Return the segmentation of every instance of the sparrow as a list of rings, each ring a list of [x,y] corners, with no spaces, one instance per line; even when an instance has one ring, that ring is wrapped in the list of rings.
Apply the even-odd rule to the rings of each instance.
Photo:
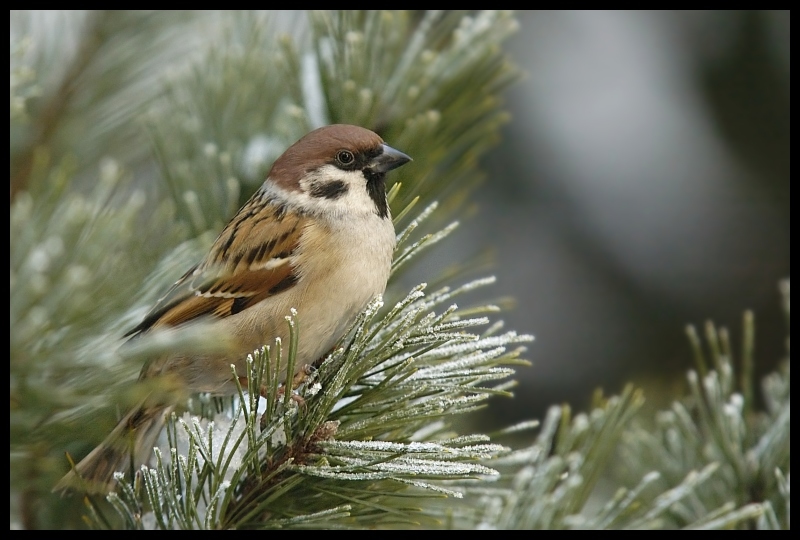
[[[135,338],[152,330],[177,327],[204,317],[234,344],[227,353],[174,353],[147,361],[138,379],[167,378],[187,392],[229,395],[238,391],[230,369],[232,363],[243,374],[246,354],[277,339],[289,340],[286,318],[294,308],[300,329],[295,366],[298,370],[322,357],[340,340],[356,316],[373,299],[384,292],[388,280],[396,238],[386,194],[385,173],[406,164],[412,158],[386,144],[378,134],[359,126],[339,124],[315,129],[293,144],[275,161],[264,183],[222,230],[204,259],[185,273],[125,337]],[[104,441],[62,478],[53,491],[74,487],[97,492],[112,490],[114,471],[128,471],[147,462],[165,420],[176,404],[152,399],[130,409]],[[285,357],[277,361],[285,371]]]

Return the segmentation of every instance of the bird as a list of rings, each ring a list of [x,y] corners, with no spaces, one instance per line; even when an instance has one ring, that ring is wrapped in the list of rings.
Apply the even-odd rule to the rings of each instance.
[[[238,373],[244,373],[245,357],[252,351],[277,339],[289,340],[286,316],[294,311],[300,328],[295,366],[299,369],[323,357],[343,336],[352,322],[371,300],[384,293],[388,281],[396,238],[386,194],[386,173],[409,162],[412,158],[386,144],[378,134],[357,125],[335,124],[313,130],[294,143],[273,164],[264,182],[222,230],[205,257],[188,271],[160,298],[141,322],[123,337],[134,339],[152,330],[175,328],[205,318],[233,343],[225,353],[176,352],[150,359],[141,370],[139,380],[169,379],[187,392],[229,396],[238,390],[229,366],[234,363]],[[59,481],[53,491],[79,490],[107,492],[115,488],[114,471],[128,471],[147,463],[165,420],[177,404],[152,398],[132,407],[104,440]]]

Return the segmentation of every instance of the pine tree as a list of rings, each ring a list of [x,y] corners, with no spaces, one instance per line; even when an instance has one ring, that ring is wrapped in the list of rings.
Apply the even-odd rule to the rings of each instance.
[[[492,277],[459,284],[457,275],[445,277],[446,284],[402,290],[398,276],[422,254],[455,229],[454,219],[480,177],[477,161],[498,139],[498,128],[505,120],[499,93],[519,76],[501,46],[517,25],[508,12],[167,13],[122,11],[54,14],[12,13],[11,82],[11,302],[11,527],[244,528],[335,527],[562,528],[749,527],[789,529],[789,360],[765,384],[767,411],[758,411],[753,398],[752,315],[745,318],[741,374],[735,376],[729,334],[708,325],[708,355],[693,336],[699,371],[688,374],[691,392],[651,420],[641,407],[643,394],[631,388],[608,400],[598,395],[592,412],[573,416],[567,407],[554,407],[544,419],[503,428],[491,435],[457,433],[451,419],[484,406],[492,396],[511,396],[514,371],[531,336],[503,330],[496,305],[457,306],[462,294],[493,283]],[[138,321],[160,293],[205,252],[219,229],[261,182],[273,159],[299,137],[317,126],[341,122],[369,127],[415,158],[413,172],[398,170],[389,194],[399,241],[386,298],[374,300],[327,359],[295,391],[277,392],[281,381],[270,369],[269,357],[288,347],[289,358],[303,331],[290,316],[291,342],[266,344],[247,358],[248,383],[232,400],[193,395],[168,426],[148,468],[118,474],[118,489],[104,497],[60,497],[49,492],[69,465],[63,454],[82,457],[113,428],[117,412],[147,390],[132,383],[145,357],[179,348],[219,346],[219,337],[200,327],[172,336],[154,334],[123,345],[121,335]],[[620,455],[628,466],[616,492],[599,509],[591,497]],[[511,433],[540,429],[530,447],[514,450],[500,443]],[[788,322],[789,283],[782,285]]]

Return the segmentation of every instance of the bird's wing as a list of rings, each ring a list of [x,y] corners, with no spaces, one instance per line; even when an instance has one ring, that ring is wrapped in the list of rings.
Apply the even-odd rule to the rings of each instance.
[[[299,243],[307,218],[287,210],[285,206],[261,199],[257,193],[229,223],[216,240],[206,258],[182,276],[156,304],[140,324],[125,335],[137,335],[152,328],[176,326],[203,316],[222,318],[242,312],[268,297],[287,290],[297,283],[298,277],[293,255]]]

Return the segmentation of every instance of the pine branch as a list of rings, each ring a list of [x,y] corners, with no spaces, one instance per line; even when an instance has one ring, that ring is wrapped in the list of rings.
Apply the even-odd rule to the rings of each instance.
[[[629,474],[635,475],[657,463],[661,464],[659,485],[665,488],[676,485],[686,471],[700,468],[711,461],[717,463],[718,469],[709,481],[698,487],[690,504],[676,505],[670,512],[668,523],[687,527],[694,520],[701,520],[716,508],[726,505],[764,505],[759,513],[759,527],[773,527],[779,522],[788,529],[788,483],[783,483],[790,466],[789,441],[790,435],[789,366],[787,337],[787,358],[781,371],[764,379],[764,394],[768,408],[766,412],[755,410],[752,400],[755,382],[752,378],[752,344],[754,337],[754,316],[748,311],[743,318],[742,374],[736,379],[731,342],[726,328],[718,329],[709,322],[706,326],[706,335],[712,369],[693,328],[688,330],[699,372],[690,371],[687,376],[691,395],[657,415],[655,426],[636,423],[624,440],[623,462],[627,464]],[[781,286],[788,321],[788,281]]]
[[[189,53],[193,44],[185,39],[185,25],[195,20],[189,12],[114,11],[62,12],[32,12],[18,11],[12,13],[12,41],[26,44],[24,50],[12,55],[12,71],[24,74],[21,95],[16,95],[12,84],[12,109],[25,113],[12,115],[11,134],[11,165],[10,188],[12,202],[22,190],[35,189],[37,155],[45,154],[55,163],[66,157],[74,161],[74,174],[89,174],[99,161],[111,153],[130,168],[142,162],[146,148],[138,122],[131,120],[142,113],[155,99],[160,89],[156,82],[167,68]]]
[[[195,421],[170,428],[174,438],[188,437],[189,453],[179,454],[172,449],[169,461],[161,460],[153,469],[143,468],[137,487],[127,487],[109,499],[129,525],[144,526],[135,520],[145,503],[153,509],[156,526],[168,528],[231,528],[303,526],[370,526],[418,523],[425,516],[412,507],[396,506],[408,497],[460,496],[459,492],[440,485],[442,480],[490,477],[498,473],[479,462],[507,452],[505,447],[489,443],[487,437],[459,438],[436,431],[420,439],[417,434],[432,422],[474,409],[496,391],[495,382],[514,373],[501,366],[520,363],[518,347],[506,352],[506,347],[531,340],[511,333],[491,338],[467,333],[467,329],[486,324],[485,318],[462,319],[456,306],[438,315],[431,310],[452,295],[440,292],[427,299],[418,287],[381,319],[375,319],[382,302],[376,300],[354,327],[344,345],[327,358],[312,377],[301,386],[297,406],[290,393],[278,393],[278,376],[271,372],[270,356],[277,353],[266,348],[253,354],[248,361],[249,388],[242,390],[229,422],[216,420],[203,428]],[[262,387],[267,388],[262,408],[254,397]],[[200,508],[186,501],[206,501]],[[408,331],[395,332],[404,325]]]

